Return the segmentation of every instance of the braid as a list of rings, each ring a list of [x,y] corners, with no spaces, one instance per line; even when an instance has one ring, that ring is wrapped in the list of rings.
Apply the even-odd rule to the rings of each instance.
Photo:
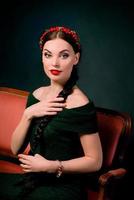
[[[54,116],[45,116],[41,117],[37,119],[36,120],[37,127],[35,133],[34,132],[33,144],[32,151],[34,151],[38,145],[41,137],[45,128]],[[72,89],[73,87],[76,83],[78,79],[77,67],[73,67],[73,69],[71,75],[69,79],[65,85],[63,90],[59,93],[57,97],[63,97],[64,99],[63,101],[65,102],[68,96],[72,93]]]
[[[32,173],[27,173],[23,175],[23,179],[20,184],[23,184],[23,189],[19,196],[20,199],[22,200],[26,199],[24,198],[29,195],[35,188],[39,183],[40,175],[39,173],[35,173],[31,172]],[[29,153],[31,155],[34,155],[34,152],[37,147],[38,146],[42,135],[45,128],[52,119],[54,116],[46,116],[36,119],[37,128],[34,134],[32,151],[31,149]],[[63,90],[58,94],[58,97],[63,97],[64,99],[65,102],[67,98],[72,92],[72,89],[73,87],[76,83],[78,79],[78,76],[77,69],[75,66],[72,71],[71,75],[69,79],[65,85]]]
[[[72,92],[72,89],[73,87],[76,83],[78,79],[78,76],[77,67],[73,67],[73,69],[71,75],[69,79],[65,85],[63,90],[59,93],[58,97],[63,97],[64,99],[65,102],[67,98]]]

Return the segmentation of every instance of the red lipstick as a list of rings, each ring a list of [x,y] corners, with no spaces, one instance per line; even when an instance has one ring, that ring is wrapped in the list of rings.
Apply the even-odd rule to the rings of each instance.
[[[50,70],[53,75],[59,75],[61,71],[57,70]]]

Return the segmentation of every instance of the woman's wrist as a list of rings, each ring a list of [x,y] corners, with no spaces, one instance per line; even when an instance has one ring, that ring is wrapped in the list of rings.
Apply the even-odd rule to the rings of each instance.
[[[56,177],[58,178],[62,175],[63,171],[63,166],[62,161],[58,160],[57,160],[59,165],[57,170],[56,173]]]
[[[31,121],[33,117],[33,115],[32,117],[27,107],[24,112],[23,116],[26,120]]]
[[[50,165],[48,171],[48,173],[55,173],[57,178],[58,178],[62,175],[63,171],[63,166],[62,161],[57,160],[55,161],[50,161]]]

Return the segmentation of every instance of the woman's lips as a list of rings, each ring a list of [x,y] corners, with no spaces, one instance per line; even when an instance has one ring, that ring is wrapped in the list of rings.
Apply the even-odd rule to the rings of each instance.
[[[54,75],[59,75],[61,72],[62,71],[56,70],[50,70],[50,72]]]

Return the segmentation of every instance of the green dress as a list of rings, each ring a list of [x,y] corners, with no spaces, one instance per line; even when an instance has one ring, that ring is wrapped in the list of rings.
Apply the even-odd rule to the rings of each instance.
[[[38,153],[45,157],[46,159],[51,160],[68,160],[79,157],[83,155],[83,153],[79,137],[79,134],[92,134],[98,131],[96,116],[96,112],[94,104],[91,100],[90,102],[83,106],[70,109],[65,108],[63,111],[58,113],[49,123],[45,129],[43,133],[41,138],[40,143],[34,151],[33,154]],[[23,199],[28,200],[87,200],[85,188],[86,178],[86,174],[81,174],[77,173],[73,174],[64,174],[58,179],[55,174],[41,173],[34,173],[37,175],[35,179],[38,180],[38,186],[33,189],[29,195]],[[22,181],[24,176],[20,174],[0,174],[0,200],[21,200],[20,196],[23,186]],[[36,128],[36,124],[33,119],[33,121],[29,130],[30,136],[30,143],[32,152],[33,140],[33,136]],[[32,93],[28,96],[27,106],[40,102],[34,97]]]

